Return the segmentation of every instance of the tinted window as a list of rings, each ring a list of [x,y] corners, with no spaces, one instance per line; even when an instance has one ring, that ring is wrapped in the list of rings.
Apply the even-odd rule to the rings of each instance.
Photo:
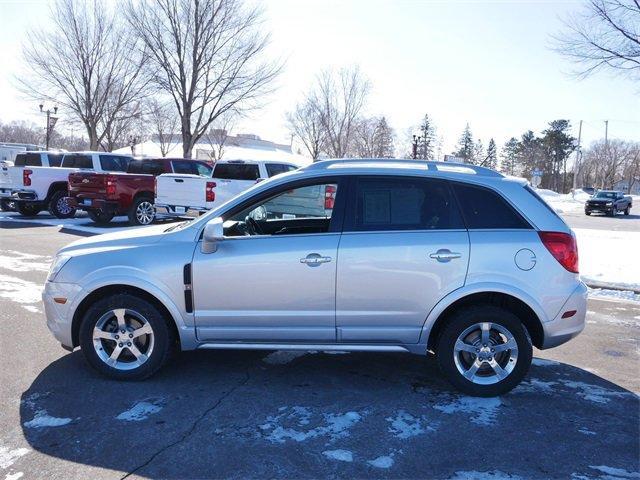
[[[165,173],[164,162],[159,160],[132,160],[129,165],[127,171],[128,173],[139,174],[146,174],[157,175]]]
[[[396,230],[462,229],[464,226],[458,210],[453,200],[449,186],[446,182],[435,180],[404,178],[363,178],[357,180],[355,192],[355,214],[353,229],[357,231]]]
[[[130,162],[132,159],[129,157],[125,157],[106,155],[100,155],[100,161],[101,167],[103,171],[120,172],[126,172]]]
[[[49,166],[54,167],[60,167],[62,160],[63,155],[61,154],[48,154],[48,158]]]
[[[295,170],[297,168],[291,165],[285,164],[274,164],[269,163],[265,164],[267,172],[269,177]]]
[[[202,176],[211,177],[213,168],[207,165],[198,162],[194,162],[195,167],[198,174]]]
[[[62,163],[62,167],[69,168],[89,169],[93,169],[92,159],[90,156],[77,154],[68,154],[63,156]]]
[[[468,185],[458,184],[452,184],[455,192],[466,222],[469,229],[527,229],[531,227],[502,197],[495,192],[485,188]]]
[[[16,166],[42,166],[41,159],[41,155],[37,153],[21,153],[16,156],[14,164]]]
[[[173,167],[174,173],[185,174],[198,174],[195,168],[192,161],[184,160],[178,160],[176,161],[172,161],[172,165]]]
[[[229,163],[220,163],[215,166],[213,176],[213,178],[239,180],[249,180],[256,181],[259,177],[259,169],[257,164]]]

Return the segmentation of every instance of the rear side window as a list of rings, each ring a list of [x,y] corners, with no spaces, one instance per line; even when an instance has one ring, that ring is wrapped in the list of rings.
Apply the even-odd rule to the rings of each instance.
[[[93,164],[91,156],[76,154],[68,154],[63,156],[62,163],[62,167],[69,168],[89,169],[93,169]]]
[[[107,155],[100,155],[100,161],[101,167],[103,171],[116,172],[126,172],[128,168],[129,164],[132,159],[130,157],[126,157]]]
[[[42,166],[41,155],[37,153],[21,153],[16,156],[14,164],[16,166]]]
[[[60,167],[62,160],[63,155],[61,154],[48,154],[48,162],[50,167]]]
[[[154,160],[132,160],[129,165],[127,172],[135,174],[144,174],[159,175],[165,173],[164,164],[162,161]]]
[[[454,182],[453,186],[467,225],[469,229],[529,229],[532,227],[497,193],[485,188],[455,183]]]
[[[404,177],[390,178],[361,178],[357,180],[355,191],[355,215],[351,215],[353,223],[352,230],[359,231],[427,230],[456,229],[465,229],[464,224],[452,196],[450,188],[445,181]]]
[[[201,175],[202,176],[211,177],[213,168],[210,166],[202,163],[196,162],[194,162],[197,174]]]
[[[243,180],[256,181],[259,177],[259,169],[257,164],[226,163],[217,163],[214,169],[213,177],[221,179]]]
[[[265,165],[269,177],[272,177],[276,175],[292,171],[296,169],[296,167],[291,165],[285,164],[278,164],[266,163]]]

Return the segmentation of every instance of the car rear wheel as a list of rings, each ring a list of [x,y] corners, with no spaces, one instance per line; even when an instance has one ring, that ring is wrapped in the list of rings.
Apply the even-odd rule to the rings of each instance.
[[[141,197],[134,200],[133,204],[130,209],[128,216],[130,225],[149,225],[155,220],[155,209],[153,201],[150,197]]]
[[[114,214],[110,212],[105,212],[101,210],[88,210],[88,215],[91,220],[95,223],[102,225],[107,224],[111,221],[114,216]]]
[[[503,394],[511,390],[519,384],[529,370],[532,357],[532,347],[531,340],[525,328],[517,317],[509,311],[491,305],[484,305],[460,310],[449,319],[438,340],[436,354],[441,371],[449,382],[464,393],[472,396],[491,397]]]
[[[142,380],[152,375],[163,366],[170,357],[175,343],[174,331],[169,327],[163,313],[151,302],[129,293],[113,295],[100,299],[90,307],[84,316],[80,329],[80,345],[87,362],[99,372],[109,377],[120,380]]]
[[[8,212],[16,210],[15,209],[15,202],[6,199],[2,199],[1,201],[0,199],[0,211]]]
[[[630,213],[630,206],[627,206],[624,211],[624,215],[629,215]]]
[[[67,192],[63,190],[59,190],[54,193],[51,197],[50,201],[48,205],[48,210],[50,214],[60,219],[64,219],[74,217],[76,210],[69,205],[67,199]]]
[[[35,203],[21,202],[17,202],[16,207],[17,211],[23,216],[28,217],[32,217],[37,215],[43,209]]]

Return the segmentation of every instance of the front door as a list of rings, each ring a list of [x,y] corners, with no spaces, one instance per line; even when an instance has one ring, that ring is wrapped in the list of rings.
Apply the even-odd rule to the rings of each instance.
[[[337,259],[341,222],[336,214],[337,208],[310,208],[302,213],[298,210],[290,212],[283,211],[281,195],[307,197],[310,190],[325,195],[325,185],[332,187],[330,191],[341,191],[336,181],[320,181],[316,180],[303,185],[278,189],[257,201],[242,205],[224,214],[225,239],[219,243],[216,253],[205,254],[198,248],[193,260],[192,279],[197,334],[200,341],[289,342],[335,342],[335,284]],[[315,206],[318,199],[312,199]]]
[[[440,180],[411,177],[366,177],[355,180],[350,198],[338,255],[336,315],[337,336],[338,342],[401,343],[416,343],[428,314],[438,301],[454,290],[464,285],[469,257],[469,238],[448,184]]]

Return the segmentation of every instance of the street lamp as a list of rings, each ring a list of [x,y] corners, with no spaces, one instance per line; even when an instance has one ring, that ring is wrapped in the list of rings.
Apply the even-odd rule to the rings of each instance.
[[[422,137],[414,135],[413,134],[412,152],[412,156],[414,160],[417,159],[417,150],[418,144]]]
[[[46,133],[46,150],[49,150],[50,137],[54,127],[58,119],[58,118],[51,115],[52,112],[50,108],[47,108],[45,112],[44,108],[44,104],[42,102],[39,106],[40,112],[46,114],[46,125],[45,129]],[[53,110],[53,115],[57,114],[58,108],[55,104]]]

